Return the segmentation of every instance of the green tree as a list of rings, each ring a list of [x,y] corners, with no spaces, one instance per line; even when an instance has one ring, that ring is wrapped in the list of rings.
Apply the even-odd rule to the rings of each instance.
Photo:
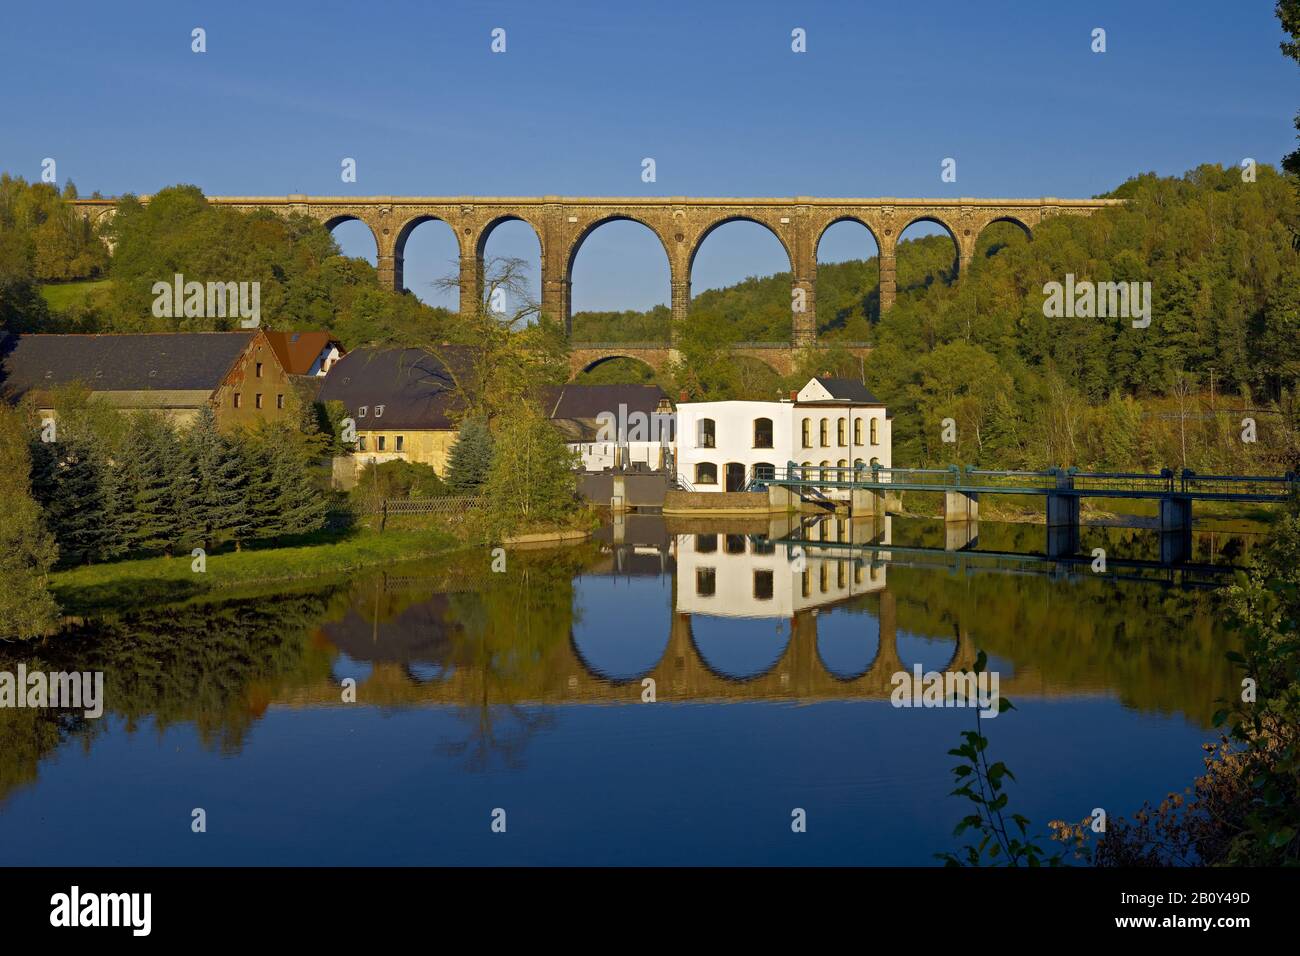
[[[462,422],[456,441],[450,450],[447,467],[446,482],[452,494],[461,495],[471,495],[478,494],[487,480],[493,457],[493,439],[485,420],[480,417],[470,417]]]
[[[484,489],[489,501],[487,518],[489,532],[494,539],[525,532],[533,527],[561,525],[573,517],[579,509],[574,453],[569,450],[562,435],[535,405],[526,402],[500,422],[494,437],[495,452]]]
[[[48,575],[58,556],[54,538],[45,527],[40,508],[32,495],[29,438],[30,424],[20,411],[0,402],[0,499],[5,503],[0,512],[0,625],[0,638],[28,638],[42,634],[54,625],[58,609],[47,588]]]
[[[184,496],[180,536],[187,546],[195,542],[210,551],[221,540],[231,537],[241,540],[249,515],[245,498],[247,478],[241,453],[237,443],[223,435],[218,428],[213,410],[205,406],[185,436],[184,443],[188,462],[187,475],[191,484]]]

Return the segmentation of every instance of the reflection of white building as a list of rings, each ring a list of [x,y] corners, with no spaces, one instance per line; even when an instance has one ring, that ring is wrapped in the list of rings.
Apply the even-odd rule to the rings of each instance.
[[[677,406],[677,436],[675,460],[678,476],[685,486],[698,491],[742,491],[748,481],[768,469],[783,468],[792,461],[815,472],[818,467],[891,466],[891,424],[884,405],[855,379],[819,377],[811,379],[792,399],[777,401],[732,401],[681,403]]]
[[[744,618],[792,618],[794,614],[885,589],[886,581],[884,560],[888,556],[836,545],[867,544],[890,544],[892,518],[827,517],[805,532],[803,545],[776,544],[764,537],[741,534],[686,534],[676,536],[677,613]]]

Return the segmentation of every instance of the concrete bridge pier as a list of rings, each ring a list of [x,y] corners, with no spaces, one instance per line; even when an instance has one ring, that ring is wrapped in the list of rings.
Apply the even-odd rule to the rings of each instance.
[[[850,510],[853,515],[866,515],[883,517],[885,513],[885,503],[884,494],[870,489],[860,488],[853,488],[851,491]]]
[[[1189,560],[1192,554],[1192,503],[1190,498],[1175,496],[1161,498],[1159,508],[1161,561],[1165,563],[1177,563]]]
[[[944,515],[946,522],[969,523],[978,521],[979,513],[979,494],[957,491],[946,491]]]
[[[978,541],[978,521],[959,522],[950,520],[945,522],[945,549],[949,551],[957,551],[966,550],[977,545]]]
[[[1080,549],[1080,526],[1076,523],[1054,526],[1049,524],[1046,529],[1046,553],[1048,557],[1055,558],[1068,556],[1076,554]]]
[[[1075,495],[1049,494],[1046,499],[1046,527],[1047,535],[1046,554],[1050,557],[1061,557],[1076,554],[1080,547],[1080,501]]]

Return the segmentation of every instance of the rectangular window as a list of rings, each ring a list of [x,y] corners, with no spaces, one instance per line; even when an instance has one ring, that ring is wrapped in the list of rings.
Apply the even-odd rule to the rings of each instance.
[[[772,570],[754,570],[753,575],[753,597],[758,600],[769,600],[773,598],[774,584],[774,576]]]
[[[716,574],[714,568],[698,568],[696,574],[696,587],[697,595],[703,597],[710,597],[715,594],[716,586]]]
[[[255,407],[260,410],[263,406],[263,395],[260,393],[255,393]]]
[[[358,437],[358,450],[363,452],[367,450],[367,441],[366,436],[363,435]]]
[[[380,435],[377,440],[377,448],[379,452],[385,451],[386,447],[386,436]]]
[[[280,393],[277,397],[277,409],[284,409],[284,395]]]
[[[259,362],[255,364],[255,372],[256,378],[261,379],[263,376],[263,363]]]
[[[237,392],[233,394],[233,408],[240,408],[242,405],[242,394]]]
[[[396,436],[396,451],[400,452],[404,451],[404,436]]]

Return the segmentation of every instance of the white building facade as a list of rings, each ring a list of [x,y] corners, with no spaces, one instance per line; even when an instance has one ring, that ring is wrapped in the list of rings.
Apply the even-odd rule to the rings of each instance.
[[[808,469],[813,478],[818,468],[891,467],[891,423],[885,407],[857,380],[820,377],[812,379],[791,400],[678,403],[674,466],[681,486],[698,491],[741,491],[754,478],[794,463]],[[848,497],[848,492],[831,491],[828,496]]]

